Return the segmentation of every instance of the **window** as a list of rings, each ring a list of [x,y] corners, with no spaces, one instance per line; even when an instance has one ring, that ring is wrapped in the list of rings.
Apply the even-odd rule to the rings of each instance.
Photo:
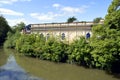
[[[42,32],[40,35],[40,38],[43,38],[44,36]]]
[[[86,39],[90,38],[90,34],[89,31],[86,35]]]
[[[46,40],[48,40],[50,36],[49,32],[46,36]]]
[[[65,38],[65,34],[63,32],[61,37],[63,41]]]

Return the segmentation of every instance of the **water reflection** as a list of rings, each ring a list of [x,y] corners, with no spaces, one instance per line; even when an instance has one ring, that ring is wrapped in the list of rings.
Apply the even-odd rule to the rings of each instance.
[[[15,57],[12,55],[10,55],[8,59],[6,64],[1,67],[0,68],[0,80],[42,80],[42,79],[35,77],[34,77],[30,75],[26,72],[25,71],[25,70],[20,67],[16,62]]]
[[[0,63],[4,64],[5,60],[6,61],[8,62],[4,65],[0,67],[0,80],[43,80],[41,79],[50,80],[120,80],[119,76],[110,75],[106,74],[107,73],[101,70],[93,69],[87,69],[83,67],[78,66],[64,63],[55,63],[48,61],[41,60],[29,57],[27,57],[18,53],[14,50],[10,50],[6,49],[8,50],[0,50]],[[9,54],[12,53],[14,54],[12,55]],[[33,76],[29,75],[31,74],[35,76]],[[3,55],[3,54],[7,54],[7,55]],[[11,56],[9,56],[8,58],[8,54],[9,55]],[[38,77],[33,77],[36,76]],[[41,78],[38,78],[39,77]]]

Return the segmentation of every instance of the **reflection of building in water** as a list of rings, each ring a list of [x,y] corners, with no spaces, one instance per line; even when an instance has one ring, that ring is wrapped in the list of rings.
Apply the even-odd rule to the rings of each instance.
[[[57,36],[61,37],[61,40],[71,41],[79,37],[80,36],[87,36],[85,35],[89,33],[90,35],[91,33],[91,29],[93,25],[93,22],[75,22],[71,23],[52,23],[38,24],[30,24],[31,26],[31,33],[33,33],[38,34],[36,33],[42,34],[48,38],[51,36],[53,36],[57,37]]]

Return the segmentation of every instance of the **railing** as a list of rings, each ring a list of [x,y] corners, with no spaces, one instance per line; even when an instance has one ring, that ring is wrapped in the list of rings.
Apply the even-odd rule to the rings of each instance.
[[[72,26],[70,27],[75,26],[90,26],[94,24],[93,22],[75,22],[73,23],[51,23],[39,24],[31,24],[31,28],[34,27],[67,27]]]

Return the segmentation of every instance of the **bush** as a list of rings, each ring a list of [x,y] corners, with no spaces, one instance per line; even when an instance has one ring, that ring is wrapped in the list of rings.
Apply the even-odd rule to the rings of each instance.
[[[86,40],[84,37],[80,37],[80,39],[76,40],[71,44],[69,48],[69,53],[68,51],[69,55],[68,53],[69,58],[69,62],[73,62],[72,63],[74,62],[75,63],[89,67],[90,66],[91,58],[90,51],[91,49],[88,42],[90,40]]]

